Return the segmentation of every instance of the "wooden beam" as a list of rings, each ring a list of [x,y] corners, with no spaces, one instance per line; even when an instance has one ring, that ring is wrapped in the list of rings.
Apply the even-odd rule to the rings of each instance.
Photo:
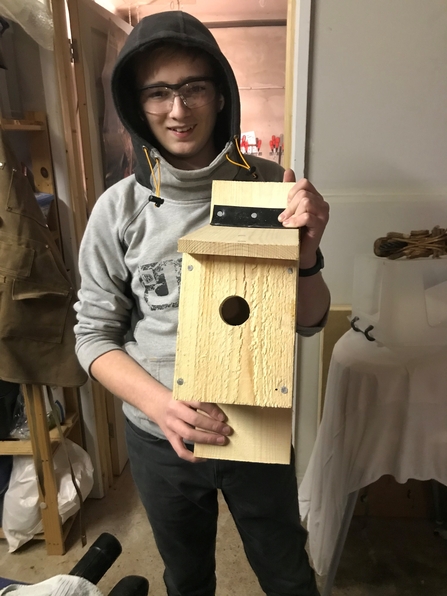
[[[87,222],[87,209],[83,177],[83,167],[81,159],[81,142],[79,137],[78,124],[76,113],[76,101],[77,95],[74,81],[74,77],[66,18],[66,6],[64,0],[51,0],[54,25],[54,52],[59,85],[60,102],[64,129],[64,137],[66,149],[71,204],[73,215],[77,247],[79,247]]]
[[[45,130],[45,123],[41,120],[38,121],[25,119],[26,120],[13,120],[2,118],[0,118],[0,129],[7,131],[41,131]]]
[[[33,449],[31,440],[13,440],[9,439],[9,440],[0,441],[0,455],[27,455],[29,456],[33,455]],[[75,426],[79,419],[78,413],[72,411],[66,418],[64,422],[61,426],[64,436],[66,436],[71,432],[73,427]],[[54,428],[49,431],[49,439],[52,451],[54,452],[60,443],[60,436],[57,428]]]
[[[91,139],[91,126],[95,126],[95,124],[99,127],[99,123],[95,123],[93,117],[89,113],[89,107],[87,97],[87,90],[86,75],[84,65],[84,51],[81,30],[82,26],[79,11],[78,0],[67,0],[67,5],[69,13],[72,38],[72,42],[75,48],[75,56],[73,66],[78,98],[78,110],[79,116],[80,138],[82,145],[84,180],[88,213],[90,214],[97,199],[103,191],[103,186],[98,190],[95,185],[95,178],[93,160],[93,153]]]
[[[294,88],[295,54],[295,33],[296,11],[296,0],[288,0],[287,16],[286,49],[285,86],[284,127],[284,144],[283,165],[286,169],[291,167],[291,162],[293,135],[292,131],[293,125],[293,114],[294,108],[293,104]]]
[[[58,490],[52,455],[52,451],[48,429],[47,416],[42,386],[28,384],[23,386],[25,405],[28,416],[28,422],[33,454],[38,482],[40,505],[43,526],[48,554],[61,555],[65,554],[65,545],[61,520],[58,509]]]

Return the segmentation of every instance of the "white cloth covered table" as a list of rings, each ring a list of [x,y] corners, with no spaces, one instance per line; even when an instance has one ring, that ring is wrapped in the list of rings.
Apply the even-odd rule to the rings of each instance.
[[[385,475],[393,475],[398,482],[403,483],[410,479],[426,480],[433,479],[447,485],[447,347],[430,354],[411,356],[390,350],[366,339],[363,334],[349,330],[335,345],[329,369],[323,415],[310,461],[299,490],[301,516],[307,520],[310,554],[318,574],[323,575],[327,573],[349,495]]]

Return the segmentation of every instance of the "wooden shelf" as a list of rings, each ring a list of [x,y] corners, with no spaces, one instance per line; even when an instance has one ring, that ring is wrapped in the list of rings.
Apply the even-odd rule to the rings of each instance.
[[[77,512],[66,520],[63,526],[63,535],[65,540],[73,525],[77,517],[79,512]],[[45,535],[43,531],[39,533],[34,535],[32,540],[45,540]],[[3,529],[0,526],[0,539],[6,539]]]
[[[31,440],[19,440],[14,439],[12,440],[0,441],[0,455],[33,455]],[[61,425],[64,436],[67,436],[78,419],[78,413],[67,414],[64,424]],[[49,432],[49,436],[52,450],[54,452],[57,447],[60,443],[60,438],[58,429],[55,427]]]
[[[63,249],[61,240],[59,214],[58,200],[55,192],[55,188],[49,135],[48,131],[46,113],[37,111],[25,112],[25,118],[16,120],[10,119],[0,118],[0,129],[6,131],[30,133],[27,138],[27,144],[29,148],[31,160],[31,169],[33,176],[35,191],[50,194],[54,196],[47,218],[47,225],[63,258]]]
[[[61,555],[65,553],[65,538],[72,524],[70,520],[62,526],[58,508],[58,489],[53,462],[53,455],[61,441],[57,427],[49,431],[43,386],[27,384],[22,386],[27,414],[30,436],[30,440],[14,440],[0,441],[0,455],[32,456],[34,461],[39,480],[38,486],[43,528],[43,533],[34,538],[45,540],[48,554]],[[51,156],[51,148],[45,112],[34,111],[24,113],[24,119],[15,120],[0,118],[0,130],[25,133],[25,141],[29,150],[35,191],[53,195],[54,199],[51,203],[47,218],[47,226],[63,258],[63,251],[60,233],[58,202],[55,190],[53,167]],[[63,436],[69,436],[76,443],[83,445],[83,439],[80,416],[79,391],[75,388],[63,388],[66,407],[68,414],[62,426]],[[4,538],[4,534],[0,529],[0,538]]]
[[[30,440],[16,440],[0,441],[0,455],[31,455],[40,476],[40,482],[38,486],[43,528],[43,533],[34,537],[38,539],[44,539],[46,543],[47,553],[51,555],[63,555],[65,551],[65,538],[73,522],[72,518],[62,525],[58,507],[58,487],[53,462],[53,454],[61,441],[57,427],[49,431],[48,426],[45,398],[42,386],[26,384],[22,387],[28,419],[28,424],[30,432]],[[62,426],[63,436],[71,435],[72,440],[82,445],[82,434],[80,426],[80,418],[79,393],[76,388],[64,388],[64,396],[68,413]],[[0,539],[6,537],[0,527]]]
[[[36,120],[30,119],[15,120],[0,118],[0,128],[4,130],[13,131],[43,131],[46,127],[44,122]]]

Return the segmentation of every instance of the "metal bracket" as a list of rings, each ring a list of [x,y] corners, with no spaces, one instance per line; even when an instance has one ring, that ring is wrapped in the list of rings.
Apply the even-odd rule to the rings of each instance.
[[[285,229],[280,221],[278,221],[278,216],[282,213],[284,209],[272,208],[248,207],[221,205],[215,205],[213,211],[210,225],[234,227],[255,228]]]

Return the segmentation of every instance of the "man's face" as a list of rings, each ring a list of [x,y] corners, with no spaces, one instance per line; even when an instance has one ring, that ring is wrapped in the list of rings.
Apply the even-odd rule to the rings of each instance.
[[[218,92],[212,101],[203,106],[191,109],[185,105],[181,97],[175,97],[172,107],[168,113],[160,114],[152,114],[145,110],[144,92],[140,100],[143,112],[152,132],[159,143],[162,155],[175,167],[182,169],[197,169],[208,166],[216,156],[213,135],[217,114],[222,105],[222,98]],[[166,85],[175,85],[189,80],[212,76],[211,68],[205,59],[200,57],[193,58],[185,54],[179,53],[173,56],[160,56],[154,60],[140,63],[136,71],[138,88],[156,84],[161,86]]]

